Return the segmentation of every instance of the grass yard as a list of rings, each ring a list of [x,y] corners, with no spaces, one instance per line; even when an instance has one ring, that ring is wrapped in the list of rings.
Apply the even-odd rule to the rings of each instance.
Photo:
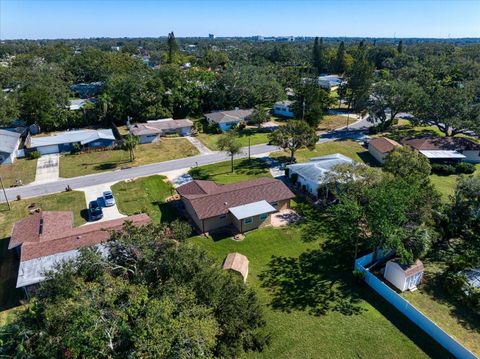
[[[173,194],[173,186],[166,181],[166,176],[155,175],[149,177],[141,178],[131,181],[124,181],[117,183],[112,186],[112,190],[115,196],[117,205],[120,212],[126,215],[131,215],[141,213],[146,213],[151,217],[154,222],[169,222],[177,218],[177,214],[176,210],[171,204],[165,203],[165,199]]]
[[[413,292],[404,292],[402,295],[415,306],[448,333],[478,356],[480,356],[480,315],[462,304],[456,301],[444,290],[442,274],[444,270],[444,264],[437,262],[424,260],[425,268],[425,283],[419,286],[417,291]]]
[[[266,131],[260,131],[256,129],[244,129],[238,134],[238,139],[242,147],[247,147],[249,143],[249,139],[251,145],[265,144],[269,142],[268,136],[270,132]],[[217,143],[218,139],[224,134],[220,134],[198,133],[197,138],[206,146],[212,150],[218,150]]]
[[[315,150],[311,151],[307,149],[298,150],[295,156],[298,162],[304,162],[309,160],[310,158],[330,154],[339,153],[349,157],[357,161],[372,164],[376,163],[373,158],[369,153],[367,149],[366,149],[357,142],[350,140],[339,140],[335,141],[331,141],[317,144]],[[288,156],[287,152],[281,151],[283,152],[278,152],[272,153],[271,157],[283,157]]]
[[[360,285],[352,281],[351,266],[340,263],[338,249],[328,237],[315,242],[304,242],[301,238],[301,232],[297,225],[281,229],[265,228],[248,233],[243,241],[238,242],[228,238],[195,237],[190,240],[204,249],[221,264],[228,253],[237,251],[247,256],[249,260],[249,273],[247,284],[256,291],[264,311],[268,329],[271,334],[271,344],[261,353],[248,353],[245,358],[425,358],[429,357],[446,358],[450,357],[440,347],[392,307],[365,285]]]
[[[344,127],[347,125],[347,116],[337,115],[326,115],[320,123],[318,127],[318,130],[323,131],[329,131]],[[349,123],[351,124],[351,123],[355,122],[355,118],[352,116],[350,119]]]
[[[170,160],[197,155],[198,151],[187,139],[181,138],[175,138],[173,139],[163,139],[155,143],[149,144],[138,145],[136,151],[136,159],[132,162],[129,161],[129,155],[127,151],[119,150],[112,150],[77,154],[73,155],[62,155],[60,159],[60,177],[68,178],[80,176],[127,167],[143,165]]]
[[[9,187],[15,184],[16,180],[21,180],[23,184],[27,184],[35,180],[36,169],[37,159],[17,159],[13,164],[5,165],[0,165],[0,177],[2,178],[5,187]]]
[[[444,202],[448,201],[450,196],[454,194],[454,192],[458,177],[457,175],[443,176],[432,174],[430,176],[430,180],[437,190],[441,195]]]
[[[5,203],[0,204],[0,239],[9,237],[14,223],[19,220],[29,215],[28,208],[27,208],[30,204],[34,204],[43,210],[56,211],[73,211],[74,215],[74,222],[76,226],[86,223],[86,205],[84,193],[77,191],[73,191],[69,192],[64,192],[56,194],[17,201],[11,201],[11,210],[9,211]]]
[[[192,168],[189,172],[194,179],[205,180],[211,180],[221,184],[233,183],[250,179],[262,177],[271,177],[271,175],[267,163],[260,159],[251,158],[253,159],[240,159],[234,160],[234,173],[231,172],[231,165],[230,161],[208,165]]]

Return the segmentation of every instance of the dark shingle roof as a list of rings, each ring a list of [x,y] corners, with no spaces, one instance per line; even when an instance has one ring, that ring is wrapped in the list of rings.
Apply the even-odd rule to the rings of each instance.
[[[401,144],[410,146],[417,150],[459,150],[480,150],[480,144],[477,143],[467,138],[459,137],[421,137],[423,138],[404,139]]]
[[[174,130],[193,126],[193,122],[187,119],[183,119],[175,120],[172,119],[168,120],[163,120],[155,121],[144,123],[140,123],[132,125],[129,129],[131,134],[137,136],[141,135],[160,134],[165,130]]]
[[[203,219],[217,216],[228,213],[229,208],[243,205],[264,200],[268,202],[273,202],[295,198],[295,196],[283,182],[272,178],[259,178],[252,180],[224,185],[218,185],[211,181],[193,181],[177,188],[177,192],[191,204],[199,219]]]
[[[204,116],[211,121],[218,124],[221,123],[228,123],[242,121],[246,120],[253,113],[253,109],[247,109],[243,110],[239,109],[238,110],[224,111],[209,113]]]
[[[21,136],[21,134],[16,132],[5,130],[0,129],[0,152],[8,153],[12,153],[17,149],[17,145]]]

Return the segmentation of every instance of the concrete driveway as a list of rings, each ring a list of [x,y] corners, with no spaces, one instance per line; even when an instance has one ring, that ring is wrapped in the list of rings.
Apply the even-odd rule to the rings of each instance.
[[[86,226],[87,225],[93,223],[102,222],[115,219],[121,218],[126,216],[120,213],[116,204],[114,206],[106,207],[103,198],[103,191],[111,191],[111,186],[114,183],[107,183],[103,184],[98,184],[98,185],[81,188],[77,189],[85,193],[86,204],[86,208],[88,208],[88,204],[92,201],[97,200],[102,208],[103,212],[103,218],[100,220],[92,222],[87,222]]]
[[[37,161],[35,183],[45,183],[57,181],[59,178],[59,162],[60,154],[50,154],[48,155],[44,155],[40,157]]]

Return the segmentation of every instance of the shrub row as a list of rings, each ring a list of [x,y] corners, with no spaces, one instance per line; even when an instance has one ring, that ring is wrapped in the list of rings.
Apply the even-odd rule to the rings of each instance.
[[[440,175],[464,174],[470,174],[474,173],[476,168],[473,164],[464,162],[460,162],[462,163],[454,164],[437,164],[435,163],[431,165],[432,169],[432,173]]]

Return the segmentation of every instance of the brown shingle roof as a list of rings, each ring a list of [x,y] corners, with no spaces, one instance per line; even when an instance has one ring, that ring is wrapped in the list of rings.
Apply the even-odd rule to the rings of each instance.
[[[412,275],[423,271],[424,270],[424,266],[421,260],[417,259],[416,262],[410,265],[403,265],[399,263],[399,259],[393,259],[392,262],[394,262],[399,266],[401,267],[407,277]]]
[[[391,151],[397,147],[401,145],[395,141],[385,137],[378,137],[380,138],[375,138],[371,140],[370,140],[368,144],[372,146],[374,148],[379,152],[383,154]]]
[[[422,150],[464,150],[480,150],[480,145],[473,141],[469,139],[461,137],[423,137],[421,138],[406,139],[402,141],[402,144],[410,146],[419,151]]]
[[[270,203],[294,198],[295,196],[283,182],[272,178],[259,178],[257,179],[224,185],[218,185],[211,181],[193,181],[177,188],[177,192],[185,199],[190,202],[199,219],[203,219],[217,216],[228,213],[228,208],[234,207],[264,200]]]
[[[45,211],[33,215],[17,222],[14,226],[10,240],[9,248],[14,248],[21,244],[21,254],[20,261],[25,261],[97,244],[108,240],[110,237],[109,231],[121,230],[125,222],[129,221],[138,226],[144,225],[150,223],[150,218],[145,214],[141,214],[123,218],[76,227],[73,227],[73,212],[57,212]]]
[[[247,109],[243,110],[238,108],[237,110],[225,111],[214,112],[206,114],[205,115],[206,118],[211,121],[218,124],[221,123],[228,123],[232,122],[243,121],[253,114],[253,109]]]
[[[158,121],[145,123],[140,123],[132,125],[129,129],[131,134],[137,136],[141,135],[160,134],[165,130],[174,130],[193,126],[193,122],[187,119],[183,119],[175,120],[171,119],[171,120]]]
[[[248,277],[249,262],[247,257],[239,253],[235,252],[233,253],[229,253],[226,258],[223,265],[223,269],[226,270],[233,270],[239,272],[246,281],[247,275]]]

